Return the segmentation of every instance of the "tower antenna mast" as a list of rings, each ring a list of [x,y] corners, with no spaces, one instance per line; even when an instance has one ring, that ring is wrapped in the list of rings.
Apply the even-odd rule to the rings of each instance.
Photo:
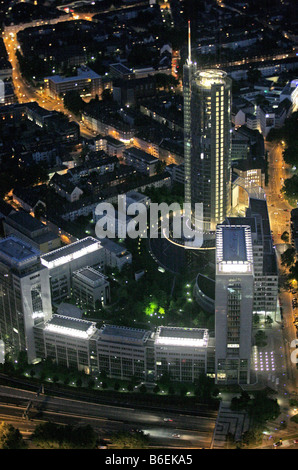
[[[191,33],[190,24],[190,20],[188,20],[188,64],[191,64]]]

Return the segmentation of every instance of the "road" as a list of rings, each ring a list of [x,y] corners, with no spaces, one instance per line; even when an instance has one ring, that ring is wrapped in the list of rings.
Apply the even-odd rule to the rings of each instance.
[[[271,229],[273,233],[274,243],[278,244],[283,242],[280,237],[284,231],[288,231],[290,234],[290,212],[292,208],[290,204],[284,198],[281,191],[285,179],[291,176],[292,172],[289,166],[285,164],[282,156],[283,148],[282,144],[266,142],[266,149],[268,152],[268,170],[269,178],[268,185],[265,189],[267,197],[268,209],[270,220]]]
[[[102,404],[73,399],[44,395],[38,395],[32,392],[0,385],[0,415],[2,419],[21,424],[16,426],[23,432],[32,433],[33,425],[45,420],[49,420],[62,424],[82,425],[89,424],[104,437],[108,436],[111,432],[122,430],[130,431],[135,428],[143,431],[150,436],[150,445],[155,447],[210,448],[217,413],[211,411],[201,416],[190,415],[177,411],[171,411],[170,415],[164,410],[140,410],[129,405],[123,406]],[[22,420],[22,415],[29,401],[32,401],[32,407],[29,413],[29,420]]]
[[[265,437],[262,448],[272,448],[272,444],[276,441],[280,434],[286,439],[287,434],[298,433],[297,425],[290,421],[291,416],[298,412],[289,406],[289,398],[297,398],[298,372],[295,365],[291,360],[291,353],[293,349],[290,344],[296,337],[296,329],[293,323],[294,315],[292,308],[292,294],[281,289],[279,295],[280,302],[283,312],[283,318],[277,317],[270,328],[264,329],[267,336],[267,345],[262,348],[254,348],[253,355],[254,367],[257,373],[257,379],[259,384],[267,385],[276,390],[278,402],[281,409],[281,414],[275,422],[268,423],[269,435]],[[269,215],[272,234],[275,245],[279,270],[281,270],[280,259],[283,252],[289,246],[281,240],[281,236],[284,231],[290,232],[290,212],[292,208],[288,202],[284,199],[280,191],[285,179],[291,175],[291,170],[285,163],[282,157],[283,145],[281,144],[266,142],[266,148],[268,155],[268,168],[269,178],[268,185],[265,189],[267,197]],[[283,442],[285,443],[277,449],[297,447],[292,440]],[[287,430],[280,431],[280,426],[284,420],[287,424]]]
[[[55,100],[48,96],[43,89],[38,90],[32,86],[22,77],[16,53],[20,46],[17,39],[17,33],[25,27],[23,25],[19,25],[9,32],[6,30],[2,36],[7,52],[9,60],[12,66],[12,78],[16,95],[19,103],[24,103],[32,101],[36,101],[40,106],[50,111],[55,111],[62,112],[72,120],[76,122],[80,125],[80,132],[83,137],[88,138],[94,137],[94,132],[91,131],[72,114],[65,108],[61,99]],[[84,14],[76,15],[68,19],[68,21],[72,21],[78,19],[92,20],[92,15]],[[67,21],[62,16],[59,21]]]

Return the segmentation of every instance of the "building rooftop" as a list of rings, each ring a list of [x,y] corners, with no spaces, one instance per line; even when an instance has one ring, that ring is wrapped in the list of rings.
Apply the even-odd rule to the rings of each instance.
[[[248,216],[250,212],[252,216],[253,215],[257,214],[261,216],[262,220],[263,230],[263,234],[271,237],[271,234],[269,218],[268,212],[267,201],[265,200],[258,199],[254,198],[250,198],[249,209],[247,213]]]
[[[142,329],[132,328],[122,326],[108,325],[103,325],[100,329],[99,334],[100,332],[101,339],[108,340],[113,340],[119,342],[130,342],[135,343],[142,344],[148,339],[151,334],[151,332],[147,330]]]
[[[229,227],[227,230],[223,228],[223,261],[247,261],[247,257],[245,239],[245,232],[243,227]]]
[[[82,339],[89,339],[96,330],[96,323],[88,321],[54,314],[50,320],[46,324],[44,328],[45,331],[51,332],[64,335],[76,337]]]
[[[109,251],[112,252],[117,255],[122,254],[127,254],[128,252],[126,248],[108,238],[103,238],[105,239],[100,239],[100,242],[103,247],[104,248]]]
[[[192,328],[168,327],[158,327],[155,338],[155,344],[158,345],[179,346],[198,347],[206,347],[208,343],[208,329]]]
[[[136,147],[130,147],[123,152],[128,155],[132,155],[135,158],[144,161],[148,163],[155,163],[159,160],[157,158],[140,149]]]
[[[24,211],[18,211],[14,213],[9,215],[6,220],[8,223],[12,221],[21,226],[22,228],[31,232],[35,232],[35,231],[43,229],[46,229],[46,226],[39,220],[28,213]]]
[[[36,258],[40,255],[39,251],[35,249],[30,245],[21,240],[14,236],[10,236],[1,240],[0,241],[0,259],[10,265],[18,265],[20,264]]]
[[[73,259],[84,255],[92,252],[101,248],[100,242],[96,239],[92,237],[87,237],[83,239],[63,247],[42,256],[41,259],[42,264],[46,266],[50,269],[59,265],[67,263]]]
[[[107,281],[107,280],[106,276],[101,273],[90,267],[86,267],[74,272],[73,275],[88,283],[90,283],[96,285],[102,284],[102,283]]]
[[[241,225],[226,225],[222,224],[217,226],[216,235],[216,254],[217,272],[220,274],[236,273],[241,274],[251,274],[253,271],[253,258],[252,249],[251,228],[243,222]]]
[[[65,83],[78,80],[87,79],[100,79],[100,76],[92,70],[86,67],[82,68],[82,67],[77,69],[77,76],[65,77],[59,75],[55,75],[46,77],[47,80],[51,80],[53,82],[57,84],[61,83]]]

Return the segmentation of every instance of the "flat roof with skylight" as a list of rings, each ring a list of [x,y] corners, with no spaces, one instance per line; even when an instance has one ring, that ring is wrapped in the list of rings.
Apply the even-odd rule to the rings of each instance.
[[[44,328],[45,332],[49,332],[57,334],[65,335],[76,338],[81,339],[89,339],[96,331],[96,323],[80,319],[67,317],[55,314],[46,324]]]
[[[100,241],[92,237],[87,237],[83,239],[58,249],[51,252],[42,256],[41,259],[42,264],[50,269],[72,261],[72,260],[93,252],[101,248]]]
[[[1,261],[10,265],[20,265],[32,260],[37,259],[40,254],[40,252],[32,247],[32,246],[26,243],[22,240],[14,236],[10,236],[1,240],[0,241],[0,257]]]
[[[109,341],[124,342],[142,344],[147,341],[151,333],[150,331],[142,329],[132,328],[122,326],[108,325],[103,325],[99,331],[101,339]]]
[[[197,348],[195,347],[200,347],[200,348],[208,346],[208,339],[209,337],[207,329],[193,328],[167,327],[162,326],[157,329],[155,337],[155,345],[162,346],[160,345],[169,346],[179,346]]]
[[[218,225],[216,232],[216,254],[217,274],[229,273],[250,274],[253,272],[253,257],[251,235],[251,229],[249,225]]]

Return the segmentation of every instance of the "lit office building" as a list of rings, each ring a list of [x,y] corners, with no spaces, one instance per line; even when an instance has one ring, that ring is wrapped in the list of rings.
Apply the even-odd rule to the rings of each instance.
[[[68,91],[77,91],[93,98],[97,95],[100,96],[102,92],[102,84],[101,77],[91,69],[85,66],[82,66],[77,69],[77,75],[73,76],[67,77],[56,75],[49,76],[44,79],[45,87],[49,96],[55,99],[59,99],[61,95],[65,95]]]
[[[103,371],[110,377],[125,379],[136,377],[145,381],[152,381],[160,379],[164,374],[169,374],[171,380],[181,382],[192,382],[199,377],[201,373],[206,373],[210,376],[214,377],[214,365],[215,349],[214,338],[210,338],[207,329],[160,327],[155,331],[105,324],[98,330],[94,322],[72,318],[60,315],[54,315],[49,321],[34,327],[37,354],[39,358],[50,358],[60,365],[84,370],[85,373],[95,375]]]
[[[254,219],[254,226],[252,230],[253,251],[254,263],[254,274],[255,278],[254,287],[254,301],[253,312],[260,315],[269,316],[274,320],[276,315],[278,296],[278,269],[275,250],[272,239],[269,216],[268,212],[267,201],[255,198],[250,198],[249,207],[246,212],[246,217],[250,217]]]
[[[60,365],[67,368],[74,368],[89,374],[91,370],[92,352],[92,341],[97,334],[96,323],[88,321],[55,314],[48,322],[38,325],[34,328],[34,334],[36,346],[36,354],[39,359],[46,358],[50,358]]]
[[[230,217],[226,219],[225,224],[234,225],[249,225],[251,230],[254,268],[254,294],[253,313],[266,317],[270,316],[274,320],[276,315],[278,296],[278,269],[275,250],[272,239],[267,204],[266,200],[259,199],[250,197],[249,202],[249,206],[246,211],[246,217]]]
[[[105,372],[112,377],[127,378],[134,376],[144,380],[152,374],[152,370],[154,366],[152,342],[151,338],[152,332],[147,330],[111,325],[103,325],[98,332],[96,343],[96,357],[94,364],[95,369]]]
[[[216,277],[215,300],[215,379],[217,383],[239,383],[245,384],[250,382],[250,367],[252,340],[252,326],[254,283],[254,272],[251,233],[249,225],[218,225],[216,232]]]
[[[223,70],[199,70],[191,60],[189,46],[189,56],[184,66],[183,83],[184,105],[184,157],[185,179],[185,202],[191,204],[192,214],[194,215],[195,203],[203,203],[203,226],[204,232],[215,232],[216,225],[224,220],[228,213],[231,205],[231,140],[230,136],[231,122],[231,80]]]
[[[86,267],[74,272],[72,279],[72,293],[75,298],[84,305],[88,305],[92,308],[96,308],[97,302],[104,305],[110,301],[110,284],[107,277],[100,272],[90,267]]]
[[[199,377],[200,373],[207,373],[207,355],[209,336],[207,329],[170,327],[159,327],[156,332],[154,343],[155,369],[155,376],[157,379],[162,377],[164,374],[169,375],[172,380],[184,382],[192,382]]]
[[[1,338],[5,343],[5,352],[10,354],[12,358],[16,359],[20,351],[27,351],[28,357],[28,362],[31,363],[36,359],[35,346],[33,331],[33,327],[41,322],[46,321],[51,318],[52,313],[50,292],[49,273],[47,269],[41,265],[40,258],[40,253],[30,245],[19,239],[12,236],[0,240],[0,332]]]
[[[100,242],[92,237],[86,237],[86,238],[60,248],[42,256],[41,261],[42,265],[48,268],[50,273],[50,277],[52,301],[58,302],[70,295],[72,283],[72,274],[76,271],[84,267],[91,266],[104,267],[104,251]]]

